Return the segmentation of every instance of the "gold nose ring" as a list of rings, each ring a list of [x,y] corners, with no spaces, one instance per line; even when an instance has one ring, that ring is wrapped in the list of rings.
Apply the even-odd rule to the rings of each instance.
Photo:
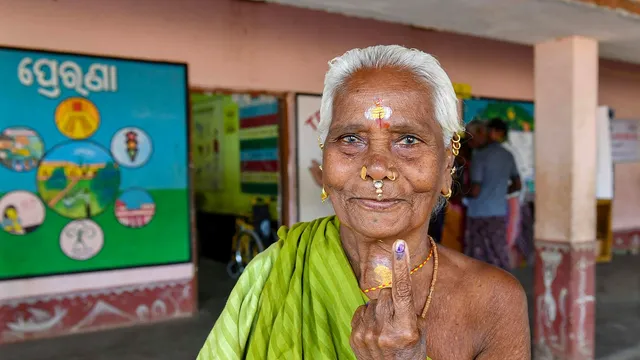
[[[362,166],[360,174],[360,176],[362,180],[366,180],[367,174],[367,170],[366,166]]]

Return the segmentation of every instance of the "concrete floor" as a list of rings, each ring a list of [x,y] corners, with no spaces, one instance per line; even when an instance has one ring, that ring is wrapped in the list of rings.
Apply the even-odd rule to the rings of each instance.
[[[205,261],[201,264],[200,281],[201,312],[195,318],[135,327],[8,345],[0,347],[0,360],[144,360],[148,359],[165,360],[187,360],[195,358],[211,327],[220,312],[233,285],[233,281],[227,277],[223,265],[218,263]],[[611,264],[597,265],[596,354],[598,360],[640,360],[640,256],[617,256]],[[521,269],[516,274],[529,294],[531,308],[532,276],[531,269]]]

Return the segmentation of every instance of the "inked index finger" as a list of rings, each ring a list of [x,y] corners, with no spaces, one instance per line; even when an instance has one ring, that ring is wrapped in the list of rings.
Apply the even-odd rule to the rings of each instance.
[[[405,241],[401,240],[397,240],[393,246],[394,253],[392,263],[392,292],[394,312],[397,316],[408,316],[411,318],[415,318],[414,302],[410,274],[409,250]]]

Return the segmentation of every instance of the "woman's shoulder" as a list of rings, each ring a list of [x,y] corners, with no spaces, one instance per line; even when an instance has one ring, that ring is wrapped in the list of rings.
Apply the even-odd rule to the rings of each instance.
[[[441,270],[448,283],[447,289],[453,293],[453,297],[464,303],[459,307],[467,312],[466,316],[476,324],[478,329],[484,332],[482,327],[492,327],[497,316],[503,322],[510,318],[515,321],[522,321],[522,314],[527,314],[527,300],[525,291],[519,281],[510,273],[499,268],[466,256],[453,250],[441,248],[442,264]]]
[[[513,296],[521,298],[525,295],[524,289],[516,278],[508,272],[484,262],[474,259],[456,251],[439,246],[439,252],[443,260],[442,269],[441,271],[449,273],[451,279],[457,279],[455,287],[480,301],[485,301],[495,303],[493,297],[498,290],[504,296],[502,300],[506,300],[507,295]]]

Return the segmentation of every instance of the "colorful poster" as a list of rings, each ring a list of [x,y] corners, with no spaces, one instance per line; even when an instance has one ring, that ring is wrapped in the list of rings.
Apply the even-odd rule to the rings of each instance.
[[[495,118],[499,118],[506,122],[509,128],[508,138],[509,146],[516,160],[522,181],[528,193],[535,193],[534,132],[535,123],[534,120],[534,103],[532,102],[494,99],[474,98],[463,100],[463,119],[465,124],[475,120],[486,121]]]
[[[0,48],[0,165],[0,280],[189,262],[191,258],[190,198],[188,163],[188,114],[186,65],[84,56],[36,51]]]
[[[463,101],[463,115],[464,123],[467,124],[474,120],[487,120],[495,118],[499,118],[506,121],[511,131],[534,132],[534,102],[493,99],[475,98],[473,99],[467,99]]]
[[[296,115],[297,137],[296,141],[298,181],[297,180],[298,190],[297,197],[298,221],[308,221],[335,214],[330,201],[322,202],[321,197],[322,185],[320,184],[321,180],[321,174],[319,168],[322,162],[322,152],[319,147],[318,140],[317,126],[320,120],[319,113],[321,101],[321,95],[296,94]]]
[[[239,121],[240,127],[239,131],[241,166],[241,189],[243,193],[269,196],[278,196],[280,166],[279,161],[279,134],[280,112],[279,102],[276,97],[267,95],[257,96],[233,95],[234,102],[238,104],[239,110]]]

